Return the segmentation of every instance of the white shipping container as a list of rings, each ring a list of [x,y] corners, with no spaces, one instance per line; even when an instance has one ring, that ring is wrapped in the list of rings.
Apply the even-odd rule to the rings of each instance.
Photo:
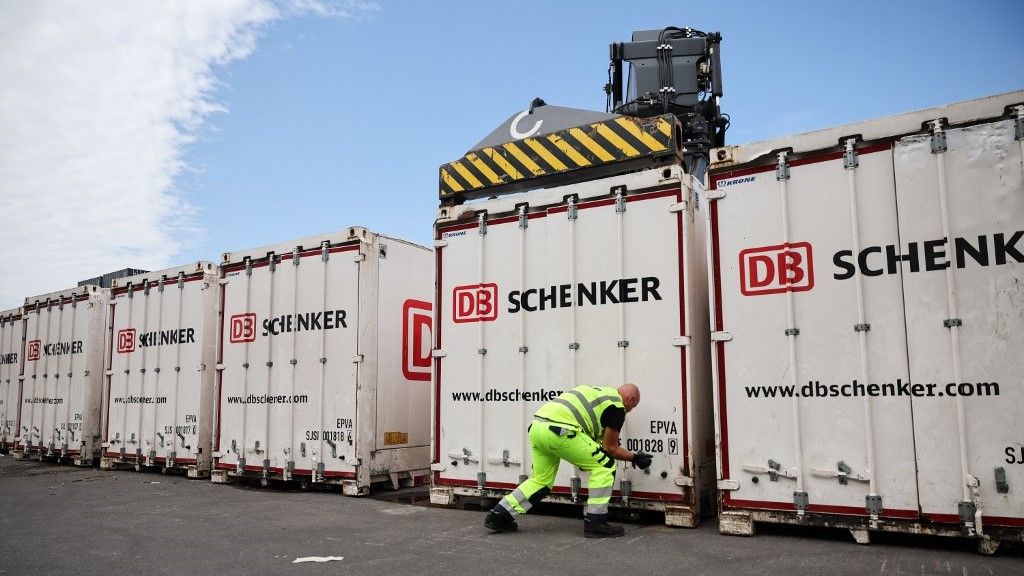
[[[94,286],[83,286],[63,291],[26,298],[24,308],[26,345],[21,417],[14,449],[17,455],[50,456],[70,459],[77,465],[89,466],[99,456],[100,440],[101,398],[105,347],[104,330],[109,290]]]
[[[109,319],[106,406],[102,468],[111,468],[118,464],[186,469],[190,477],[208,476],[211,470],[213,407],[216,381],[215,368],[218,337],[217,309],[220,294],[216,264],[198,261],[194,264],[113,280],[111,291]]]
[[[434,413],[434,457],[431,498],[435,504],[451,504],[460,496],[500,497],[532,473],[527,433],[534,411],[561,392],[577,385],[616,386],[632,381],[641,389],[641,402],[626,418],[621,441],[628,450],[653,453],[655,461],[647,473],[619,461],[612,507],[664,510],[668,524],[692,526],[699,522],[702,500],[714,483],[713,427],[710,384],[703,214],[692,200],[700,184],[675,165],[441,209],[436,223],[437,289]],[[578,470],[567,464],[561,466],[549,501],[583,503],[587,496]]]
[[[237,475],[341,484],[345,494],[366,494],[372,483],[389,480],[393,483],[425,481],[429,468],[430,351],[432,255],[426,248],[354,227],[344,231],[225,255],[222,264],[222,328],[218,416],[215,435],[215,482]]]
[[[0,312],[0,448],[7,449],[12,447],[18,430],[18,417],[20,413],[22,372],[24,363],[24,322],[21,307]]]
[[[872,529],[977,536],[982,549],[992,551],[1000,539],[1021,539],[1024,526],[1024,229],[1024,91],[771,141],[716,150],[705,201],[709,203],[712,271],[713,351],[723,532],[752,534],[754,522],[813,522],[849,528],[864,542]]]

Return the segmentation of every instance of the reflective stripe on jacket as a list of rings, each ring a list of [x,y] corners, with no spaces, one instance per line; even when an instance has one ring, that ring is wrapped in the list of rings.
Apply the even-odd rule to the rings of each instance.
[[[564,424],[577,428],[600,443],[603,434],[603,428],[601,424],[601,416],[608,407],[613,406],[624,409],[623,401],[616,388],[587,386],[579,386],[563,393],[553,400],[543,405],[535,414],[539,419],[555,423]]]

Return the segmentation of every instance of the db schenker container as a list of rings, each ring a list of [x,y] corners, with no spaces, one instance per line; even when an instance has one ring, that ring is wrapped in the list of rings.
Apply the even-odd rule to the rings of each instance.
[[[185,470],[190,477],[209,476],[212,460],[212,433],[216,354],[218,333],[217,310],[220,294],[216,264],[208,262],[197,263],[113,280],[109,308],[106,407],[102,469],[127,464]]]
[[[22,372],[24,361],[24,327],[23,312],[21,307],[0,312],[0,449],[11,449],[18,430],[18,417],[20,413]]]
[[[527,431],[535,411],[560,392],[578,385],[618,386],[628,381],[638,384],[642,402],[627,416],[621,439],[627,450],[651,452],[655,460],[647,473],[619,461],[612,507],[663,510],[667,524],[693,526],[699,522],[703,498],[714,485],[713,415],[711,402],[703,212],[693,200],[701,185],[676,162],[661,167],[440,209],[436,225],[436,265],[434,451],[431,502],[448,506],[462,496],[501,497],[532,472]],[[549,501],[583,504],[587,496],[579,471],[567,464],[561,466]]]
[[[104,332],[109,291],[92,285],[72,289],[26,298],[24,306],[25,332],[25,359],[20,422],[14,448],[15,455],[67,459],[77,465],[88,466],[99,456],[101,432],[100,426],[105,345]]]
[[[758,521],[848,527],[859,541],[867,541],[872,530],[959,535],[978,538],[981,551],[993,551],[1001,539],[1021,540],[1024,527],[1024,210],[1024,105],[1022,91],[775,140],[714,151],[707,193],[712,263],[713,349],[722,532],[750,534]]]
[[[222,314],[214,482],[237,476],[342,484],[343,494],[367,494],[372,483],[390,480],[395,485],[426,481],[430,463],[429,431],[432,258],[430,249],[354,227],[343,231],[224,255],[221,267]]]

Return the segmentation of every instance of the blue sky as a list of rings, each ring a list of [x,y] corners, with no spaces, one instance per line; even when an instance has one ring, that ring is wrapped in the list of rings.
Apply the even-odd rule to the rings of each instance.
[[[17,303],[22,296],[63,288],[83,278],[121,267],[158,268],[203,259],[217,261],[221,253],[359,225],[428,245],[437,199],[437,166],[456,158],[536,96],[556,105],[603,110],[609,42],[629,40],[632,30],[684,26],[723,33],[724,110],[733,117],[728,142],[737,144],[1024,88],[1024,40],[1019,1],[705,2],[481,2],[386,0],[211,0],[199,3],[158,1],[80,7],[54,2],[7,4],[0,22],[0,52],[15,57],[0,62],[0,75],[13,80],[0,88],[0,210],[10,225],[0,235],[5,247],[26,257],[10,265],[19,273],[0,275],[0,309]],[[42,218],[41,204],[61,213],[60,218]]]

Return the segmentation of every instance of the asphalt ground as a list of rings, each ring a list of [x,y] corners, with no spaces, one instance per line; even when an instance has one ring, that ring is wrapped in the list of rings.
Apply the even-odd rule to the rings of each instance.
[[[518,534],[492,534],[483,527],[484,511],[430,507],[426,488],[382,490],[367,498],[344,497],[337,491],[301,491],[287,486],[262,488],[255,484],[217,485],[176,475],[88,469],[0,457],[0,575],[20,575],[277,574],[298,575],[515,575],[774,575],[1024,575],[1024,546],[1004,544],[994,556],[978,556],[969,540],[881,534],[868,546],[854,544],[847,531],[759,526],[756,537],[721,536],[712,519],[696,529],[668,528],[657,517],[627,524],[625,537],[605,540],[583,539],[579,508],[552,505],[521,519]],[[344,559],[323,563],[293,563],[296,557],[336,556]]]

